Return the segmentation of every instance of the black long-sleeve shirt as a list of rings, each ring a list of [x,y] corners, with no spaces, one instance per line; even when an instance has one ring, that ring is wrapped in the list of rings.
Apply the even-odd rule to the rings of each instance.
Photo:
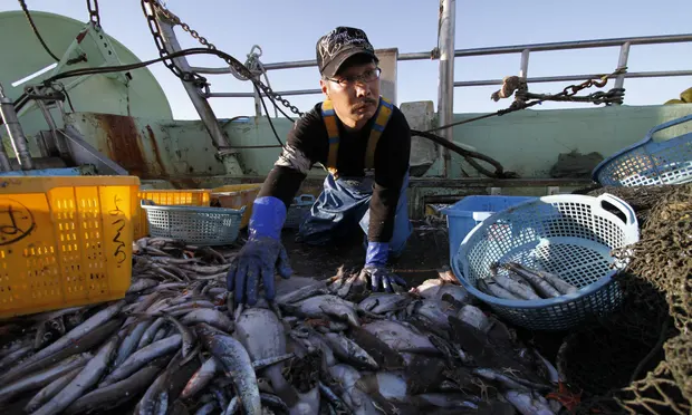
[[[380,138],[374,154],[374,185],[373,194],[370,204],[371,213],[368,234],[368,242],[389,242],[393,233],[395,212],[405,174],[409,166],[411,143],[410,128],[404,115],[395,105],[392,115]],[[295,122],[289,133],[285,147],[263,185],[258,196],[273,196],[282,200],[288,208],[306,176],[309,169],[317,162],[326,166],[329,146],[327,132],[321,113],[321,103],[318,103],[300,119]],[[359,132],[349,133],[336,116],[339,129],[340,139],[337,161],[337,169],[340,177],[362,177],[365,173],[365,155],[367,143],[375,117],[370,120]]]

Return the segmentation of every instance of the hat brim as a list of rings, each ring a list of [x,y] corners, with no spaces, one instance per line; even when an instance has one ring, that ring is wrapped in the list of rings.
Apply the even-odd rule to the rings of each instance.
[[[378,57],[371,51],[361,48],[353,48],[341,52],[321,71],[322,75],[329,78],[334,77],[338,72],[342,65],[350,58],[354,56],[362,54],[368,56],[372,57],[378,63]]]

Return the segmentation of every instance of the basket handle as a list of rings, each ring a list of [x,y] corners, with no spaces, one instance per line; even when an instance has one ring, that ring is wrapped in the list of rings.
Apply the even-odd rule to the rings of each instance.
[[[631,227],[635,226],[637,228],[638,224],[637,222],[637,218],[633,209],[626,202],[619,198],[609,193],[605,193],[596,198],[599,203],[599,209],[605,211],[601,204],[605,202],[613,206],[625,215],[625,221],[626,226]]]
[[[313,195],[309,194],[303,194],[295,198],[297,203],[306,202],[311,202],[311,203],[315,202],[315,198]]]
[[[686,121],[690,121],[693,117],[693,114],[688,115],[684,116],[677,119],[671,120],[656,126],[651,129],[648,133],[644,141],[654,140],[653,139],[654,134],[662,130],[682,123]]]

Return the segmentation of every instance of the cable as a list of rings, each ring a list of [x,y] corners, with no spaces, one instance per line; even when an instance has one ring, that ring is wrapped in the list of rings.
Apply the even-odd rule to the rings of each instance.
[[[520,176],[513,172],[505,172],[501,164],[494,159],[486,155],[476,152],[464,149],[449,141],[440,136],[427,132],[412,130],[411,131],[412,136],[418,136],[426,138],[461,155],[472,166],[483,175],[493,178],[502,178],[506,179],[519,177]],[[495,172],[492,172],[486,169],[473,159],[479,159],[484,161],[495,167]]]
[[[267,107],[262,96],[259,88],[256,83],[257,82],[253,82],[253,85],[260,95],[260,100],[265,111],[266,115],[267,118],[271,128],[274,133],[275,137],[281,146],[284,148],[284,144],[282,143],[270,117]]]
[[[55,61],[59,62],[61,60],[54,54],[53,54],[46,44],[38,31],[37,27],[36,27],[30,14],[27,6],[24,0],[18,0],[25,14],[34,33],[40,42],[44,49]]]

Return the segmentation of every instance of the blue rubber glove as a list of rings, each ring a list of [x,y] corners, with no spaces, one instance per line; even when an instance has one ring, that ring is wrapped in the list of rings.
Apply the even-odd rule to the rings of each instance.
[[[275,270],[284,278],[288,279],[292,273],[288,260],[288,255],[280,240],[281,229],[286,217],[286,207],[282,201],[274,197],[262,197],[255,200],[253,207],[253,214],[249,223],[250,235],[248,241],[232,261],[231,267],[227,275],[227,289],[234,292],[234,299],[237,304],[243,302],[244,298],[248,306],[256,305],[260,280],[263,284],[266,300],[273,300],[275,296],[274,282]]]
[[[388,256],[389,244],[385,243],[369,242],[366,255],[366,260],[365,265],[360,274],[359,280],[369,280],[371,284],[371,291],[377,291],[381,288],[388,292],[393,292],[392,285],[394,283],[406,288],[406,283],[403,279],[387,270],[386,265]]]

